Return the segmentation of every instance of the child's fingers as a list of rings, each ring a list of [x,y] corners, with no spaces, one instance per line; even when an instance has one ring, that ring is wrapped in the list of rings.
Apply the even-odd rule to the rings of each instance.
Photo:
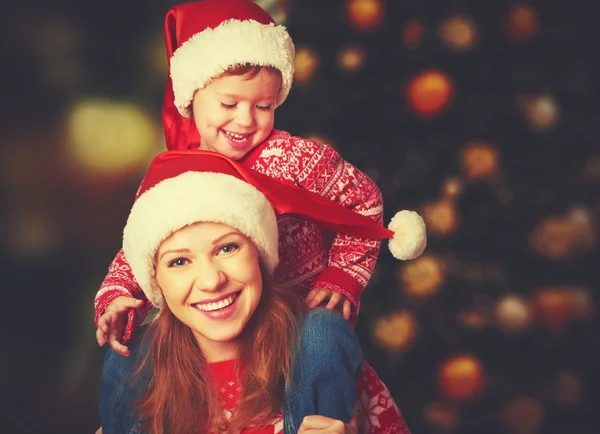
[[[342,298],[342,294],[335,292],[334,292],[326,306],[326,309],[331,310],[333,310],[337,305]]]
[[[101,348],[106,342],[106,335],[99,327],[96,332],[96,336],[98,344]]]
[[[109,328],[111,324],[113,321],[113,316],[110,312],[106,312],[99,318],[98,323],[98,327],[105,335],[109,333]]]
[[[113,333],[112,333],[108,335],[108,342],[112,349],[119,354],[127,357],[129,356],[129,352],[128,347],[120,343],[117,336]]]
[[[343,303],[343,315],[344,319],[349,320],[350,318],[351,312],[351,308],[352,306],[350,300],[346,299],[345,299]]]
[[[312,289],[305,298],[305,301],[308,305],[311,301],[320,290],[321,289],[316,288],[314,289]]]
[[[324,289],[320,289],[319,291],[314,297],[310,303],[308,303],[309,308],[313,308],[321,304],[322,301],[330,294],[328,290]]]
[[[109,308],[117,313],[121,313],[130,309],[131,308],[138,308],[143,304],[142,300],[136,299],[132,297],[118,297]]]

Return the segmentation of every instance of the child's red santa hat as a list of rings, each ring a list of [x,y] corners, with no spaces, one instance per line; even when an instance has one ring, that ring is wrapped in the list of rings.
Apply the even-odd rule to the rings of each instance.
[[[337,233],[369,239],[380,239],[390,238],[389,247],[394,257],[401,259],[410,259],[422,254],[426,244],[425,224],[420,216],[412,211],[402,211],[396,214],[387,229],[369,217],[357,213],[337,203],[304,189],[247,169],[225,156],[212,152],[191,150],[187,151],[170,151],[160,154],[152,161],[148,173],[139,190],[139,196],[132,208],[123,234],[123,249],[134,276],[150,301],[158,307],[162,302],[161,291],[156,287],[153,270],[156,252],[161,242],[177,230],[197,222],[219,222],[235,228],[250,239],[256,245],[264,266],[270,272],[274,271],[279,261],[277,215],[292,214],[309,219]]]
[[[198,146],[199,138],[198,133],[191,119],[190,107],[195,91],[205,86],[214,78],[236,65],[247,64],[273,67],[280,71],[282,76],[282,83],[276,104],[280,105],[286,98],[292,85],[294,70],[294,45],[284,26],[277,25],[271,16],[259,6],[250,0],[203,0],[176,5],[168,11],[165,18],[165,39],[170,75],[168,80],[163,109],[163,121],[168,149],[186,149]]]

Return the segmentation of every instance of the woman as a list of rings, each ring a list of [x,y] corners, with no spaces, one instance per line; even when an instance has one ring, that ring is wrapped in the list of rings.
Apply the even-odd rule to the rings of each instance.
[[[303,321],[302,334],[313,317],[321,315],[324,310],[313,310],[302,320],[297,317],[300,301],[268,283],[278,261],[278,240],[275,212],[270,201],[279,203],[297,192],[291,187],[257,174],[244,173],[235,163],[220,155],[203,152],[167,152],[154,159],[130,215],[124,233],[124,250],[136,278],[149,300],[161,309],[157,318],[131,343],[132,355],[119,373],[111,372],[111,381],[102,381],[100,410],[104,434],[115,432],[183,433],[228,431],[235,432],[280,433],[289,415],[287,409],[296,385],[289,382],[292,372],[290,357],[298,332],[298,321]],[[361,432],[409,432],[387,390],[373,372],[363,370],[358,391],[359,403],[357,424]],[[355,432],[356,425],[320,416],[306,416],[297,432]],[[289,212],[302,213],[302,198],[296,197],[295,208]],[[376,390],[379,396],[369,396],[365,390]],[[197,201],[199,191],[204,193],[204,201]],[[109,351],[107,360],[116,355]]]

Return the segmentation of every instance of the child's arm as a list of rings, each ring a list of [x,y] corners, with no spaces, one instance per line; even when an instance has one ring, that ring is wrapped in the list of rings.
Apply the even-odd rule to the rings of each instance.
[[[119,341],[123,344],[127,342],[135,328],[138,325],[144,320],[152,308],[151,304],[135,280],[130,267],[121,249],[109,267],[109,271],[102,284],[94,300],[95,313],[94,320],[99,329],[101,325],[100,318],[103,314],[112,313],[111,317],[127,315],[127,320],[124,329],[119,337]],[[116,299],[123,297],[131,298],[131,307],[128,303]],[[114,324],[117,318],[111,318],[110,321]],[[141,305],[135,300],[142,300]],[[137,308],[132,308],[136,305],[140,306]],[[100,338],[98,343],[101,344]]]
[[[383,218],[383,204],[381,192],[374,181],[345,160],[332,148],[314,141],[297,138],[290,138],[297,155],[290,167],[295,171],[296,182],[301,186],[341,204],[361,214],[368,216],[382,224]],[[341,294],[351,301],[356,313],[361,295],[374,269],[380,248],[380,242],[341,235],[337,235],[334,239],[329,252],[329,264],[314,281],[313,290],[324,288]]]

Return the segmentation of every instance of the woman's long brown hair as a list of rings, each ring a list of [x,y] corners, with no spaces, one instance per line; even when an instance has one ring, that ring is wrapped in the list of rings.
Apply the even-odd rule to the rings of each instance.
[[[244,427],[258,427],[267,425],[274,414],[280,411],[283,403],[284,380],[290,376],[291,355],[298,328],[298,316],[302,309],[302,304],[292,291],[286,291],[273,287],[263,271],[263,292],[258,307],[242,333],[241,361],[246,375],[239,380],[242,387],[242,397],[230,421],[225,419],[219,395],[211,383],[211,373],[190,329],[178,320],[166,306],[151,324],[146,335],[152,340],[137,372],[139,378],[144,371],[152,373],[152,381],[146,394],[136,404],[137,413],[144,419],[144,431],[154,434],[174,433],[185,434],[225,431],[238,432]]]

